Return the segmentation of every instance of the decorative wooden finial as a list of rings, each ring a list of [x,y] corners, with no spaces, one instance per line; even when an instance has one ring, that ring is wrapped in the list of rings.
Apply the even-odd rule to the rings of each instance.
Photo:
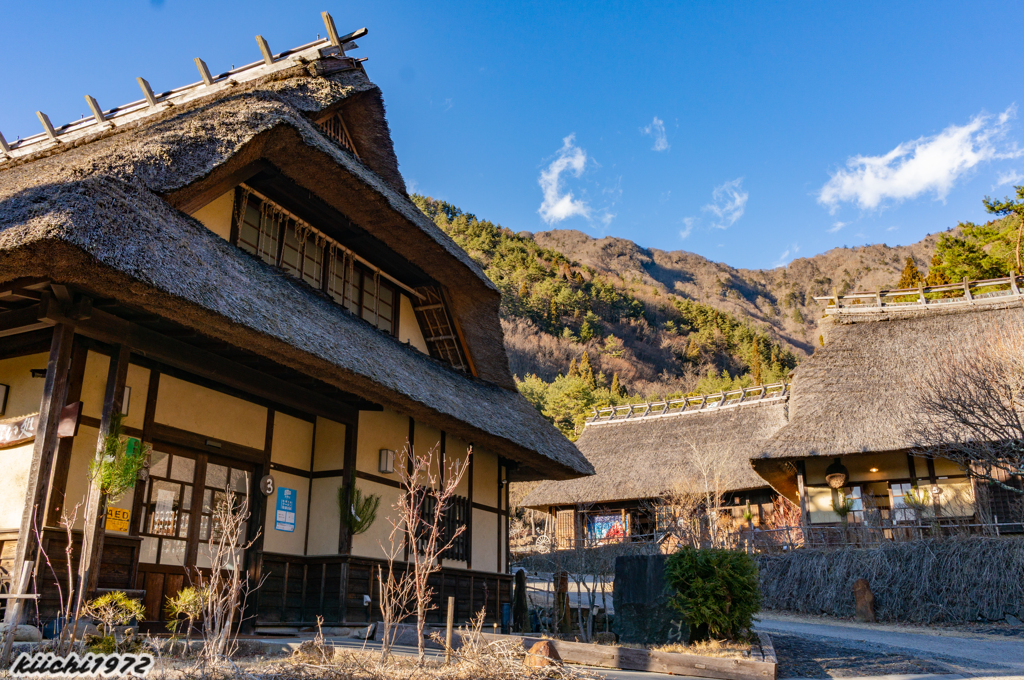
[[[152,89],[147,80],[138,76],[137,81],[149,106],[156,106],[157,102]]]
[[[196,57],[194,61],[205,85],[208,86],[213,84],[213,80],[206,64],[201,58]]]
[[[43,126],[46,135],[54,142],[58,142],[57,135],[47,115],[41,111],[37,111],[36,114]]]
[[[328,37],[331,45],[340,49],[342,48],[342,44],[339,39],[334,20],[328,12],[325,11],[321,13],[327,32]]]
[[[89,95],[84,95],[85,99],[97,123],[103,125],[106,121],[105,117],[96,99]]]
[[[265,64],[269,66],[273,64],[274,60],[267,41],[260,35],[256,35],[255,37],[263,57]]]

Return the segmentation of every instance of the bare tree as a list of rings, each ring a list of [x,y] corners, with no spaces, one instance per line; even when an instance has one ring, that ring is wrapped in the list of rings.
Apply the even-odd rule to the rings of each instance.
[[[402,534],[408,550],[407,578],[411,578],[411,589],[415,606],[419,665],[425,663],[425,643],[423,635],[427,613],[437,607],[433,602],[434,590],[428,583],[430,576],[441,569],[437,559],[454,545],[455,541],[466,529],[465,525],[451,526],[446,522],[448,510],[456,494],[457,489],[469,466],[468,461],[473,452],[470,446],[465,461],[455,460],[443,464],[439,455],[440,445],[436,444],[424,454],[419,454],[407,442],[403,457],[405,465],[396,466],[403,491],[394,507],[396,512],[390,520],[397,534]]]
[[[201,661],[214,662],[233,654],[237,645],[237,625],[242,620],[235,617],[244,609],[247,597],[261,585],[248,583],[243,574],[242,556],[256,538],[246,541],[249,513],[246,502],[228,488],[219,500],[215,497],[209,542],[199,548],[210,561],[208,576],[196,568],[193,582],[196,589],[202,596],[202,631],[204,642]]]
[[[916,386],[916,409],[909,410],[906,416],[916,447],[920,452],[948,459],[961,467],[967,474],[1017,494],[1024,494],[1022,490],[1005,483],[1012,475],[1024,475],[1024,327],[1017,326],[993,328],[975,342],[933,345]]]
[[[382,566],[378,566],[379,600],[382,632],[381,663],[385,662],[390,654],[396,632],[396,625],[410,614],[410,604],[413,598],[414,586],[413,575],[408,569],[396,574],[395,564],[402,549],[404,533],[404,523],[398,520],[391,520],[392,527],[387,548],[381,543],[381,548],[385,552],[388,569],[386,576]]]

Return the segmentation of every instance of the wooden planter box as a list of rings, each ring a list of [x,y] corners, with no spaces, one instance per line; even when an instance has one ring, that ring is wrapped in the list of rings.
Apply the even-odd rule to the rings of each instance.
[[[758,633],[763,655],[753,651],[751,657],[746,659],[719,658],[690,654],[664,652],[615,646],[561,641],[537,637],[497,635],[482,633],[481,638],[485,640],[520,639],[525,650],[529,650],[536,642],[545,641],[553,645],[563,662],[605,668],[652,672],[729,680],[777,680],[777,659],[769,636],[765,633]]]

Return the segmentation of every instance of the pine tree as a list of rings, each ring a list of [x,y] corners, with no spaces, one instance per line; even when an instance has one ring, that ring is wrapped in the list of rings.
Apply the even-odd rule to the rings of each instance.
[[[610,391],[613,397],[620,397],[624,396],[622,387],[621,387],[617,373],[613,373],[613,375],[610,387]]]
[[[902,272],[901,277],[897,285],[897,289],[910,289],[918,287],[924,283],[924,278],[919,271],[913,258],[909,256],[906,259],[905,266]]]
[[[525,299],[529,294],[529,285],[527,281],[523,280],[519,287],[518,296],[521,299]]]
[[[575,357],[573,357],[570,363],[570,365],[567,373],[567,377],[570,377],[579,375],[577,364]]]
[[[580,376],[592,389],[596,389],[597,385],[595,377],[593,372],[589,355],[585,350],[580,361],[578,370]]]

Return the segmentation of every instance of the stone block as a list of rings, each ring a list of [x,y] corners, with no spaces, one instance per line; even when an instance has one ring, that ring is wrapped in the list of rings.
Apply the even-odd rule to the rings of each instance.
[[[14,627],[13,638],[13,642],[30,642],[37,643],[42,641],[42,634],[40,630],[34,626],[21,624]],[[0,636],[5,636],[8,630],[9,624],[0,624]]]

